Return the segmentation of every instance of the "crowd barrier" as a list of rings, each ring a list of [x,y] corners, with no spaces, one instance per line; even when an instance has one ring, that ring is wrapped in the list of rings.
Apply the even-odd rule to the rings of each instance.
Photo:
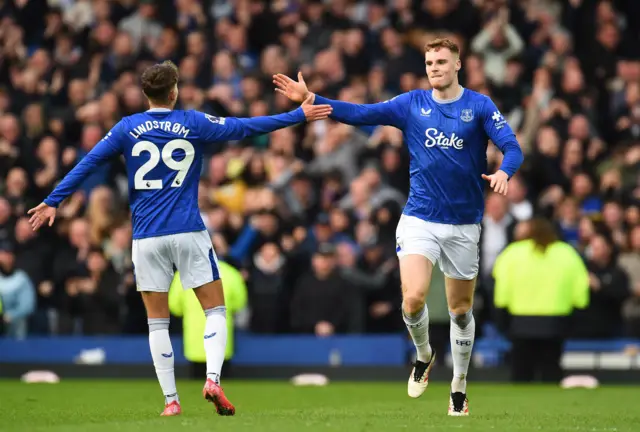
[[[235,350],[233,364],[241,366],[360,366],[383,367],[404,366],[408,364],[414,351],[411,341],[401,335],[352,335],[323,338],[302,335],[266,336],[237,332],[235,338]],[[55,337],[31,337],[21,341],[0,338],[0,363],[59,364],[88,363],[105,364],[148,364],[151,360],[147,336],[88,337],[59,336]],[[564,361],[569,369],[575,360],[580,364],[599,363],[603,359],[614,368],[640,368],[640,354],[628,354],[629,347],[640,346],[640,340],[618,339],[602,341],[568,341],[565,345]],[[509,341],[499,337],[477,339],[474,348],[474,362],[476,367],[491,367],[501,365],[510,347]],[[172,337],[176,365],[187,364],[183,351],[183,343],[181,337]]]

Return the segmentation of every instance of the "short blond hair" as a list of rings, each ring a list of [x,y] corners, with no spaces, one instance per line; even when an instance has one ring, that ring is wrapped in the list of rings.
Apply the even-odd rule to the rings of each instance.
[[[448,38],[436,38],[426,43],[424,49],[425,53],[433,50],[437,51],[442,48],[446,48],[456,55],[460,55],[460,50],[458,45],[452,40]]]

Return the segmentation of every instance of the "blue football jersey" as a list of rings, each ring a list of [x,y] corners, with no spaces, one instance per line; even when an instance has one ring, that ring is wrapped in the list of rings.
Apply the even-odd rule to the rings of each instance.
[[[334,109],[330,117],[342,122],[355,125],[390,125],[402,130],[404,140],[410,154],[410,193],[403,213],[426,221],[456,225],[480,223],[484,212],[484,188],[486,181],[480,176],[486,173],[488,140],[492,141],[505,155],[500,169],[504,171],[511,177],[522,163],[523,155],[514,133],[491,99],[485,95],[463,88],[458,98],[442,102],[434,98],[432,90],[414,90],[382,103],[361,105],[329,100],[317,95],[315,103],[321,104],[330,103]]]
[[[305,121],[303,110],[299,108],[292,112],[271,116],[248,118],[230,118],[216,117],[201,112],[163,109],[155,109],[123,118],[65,178],[44,201],[49,206],[56,207],[79,187],[83,179],[100,165],[120,154],[124,156],[128,178],[130,208],[132,214],[133,238],[138,239],[186,232],[201,231],[205,229],[198,206],[198,185],[202,167],[203,147],[219,141],[240,140],[249,136],[262,134]]]

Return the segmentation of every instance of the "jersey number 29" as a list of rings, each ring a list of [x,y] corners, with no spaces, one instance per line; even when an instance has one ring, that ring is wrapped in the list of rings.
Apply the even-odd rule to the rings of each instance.
[[[161,179],[151,180],[144,178],[150,171],[157,166],[161,157],[164,164],[172,170],[177,171],[177,174],[170,187],[181,187],[193,161],[195,153],[193,145],[190,142],[183,139],[175,139],[168,142],[160,152],[158,146],[149,141],[141,141],[135,144],[132,149],[132,156],[136,157],[140,156],[142,152],[148,152],[150,156],[149,160],[136,171],[134,177],[134,186],[136,190],[145,190],[162,189],[163,183]],[[185,153],[184,159],[178,161],[173,158],[173,150],[182,149]]]

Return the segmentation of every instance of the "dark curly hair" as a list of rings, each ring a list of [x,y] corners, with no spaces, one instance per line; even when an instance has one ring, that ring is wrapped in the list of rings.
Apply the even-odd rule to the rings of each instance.
[[[160,105],[166,105],[170,104],[169,96],[170,92],[174,89],[179,79],[179,74],[177,66],[172,61],[165,61],[165,62],[151,66],[143,72],[141,79],[142,90],[149,100]]]

